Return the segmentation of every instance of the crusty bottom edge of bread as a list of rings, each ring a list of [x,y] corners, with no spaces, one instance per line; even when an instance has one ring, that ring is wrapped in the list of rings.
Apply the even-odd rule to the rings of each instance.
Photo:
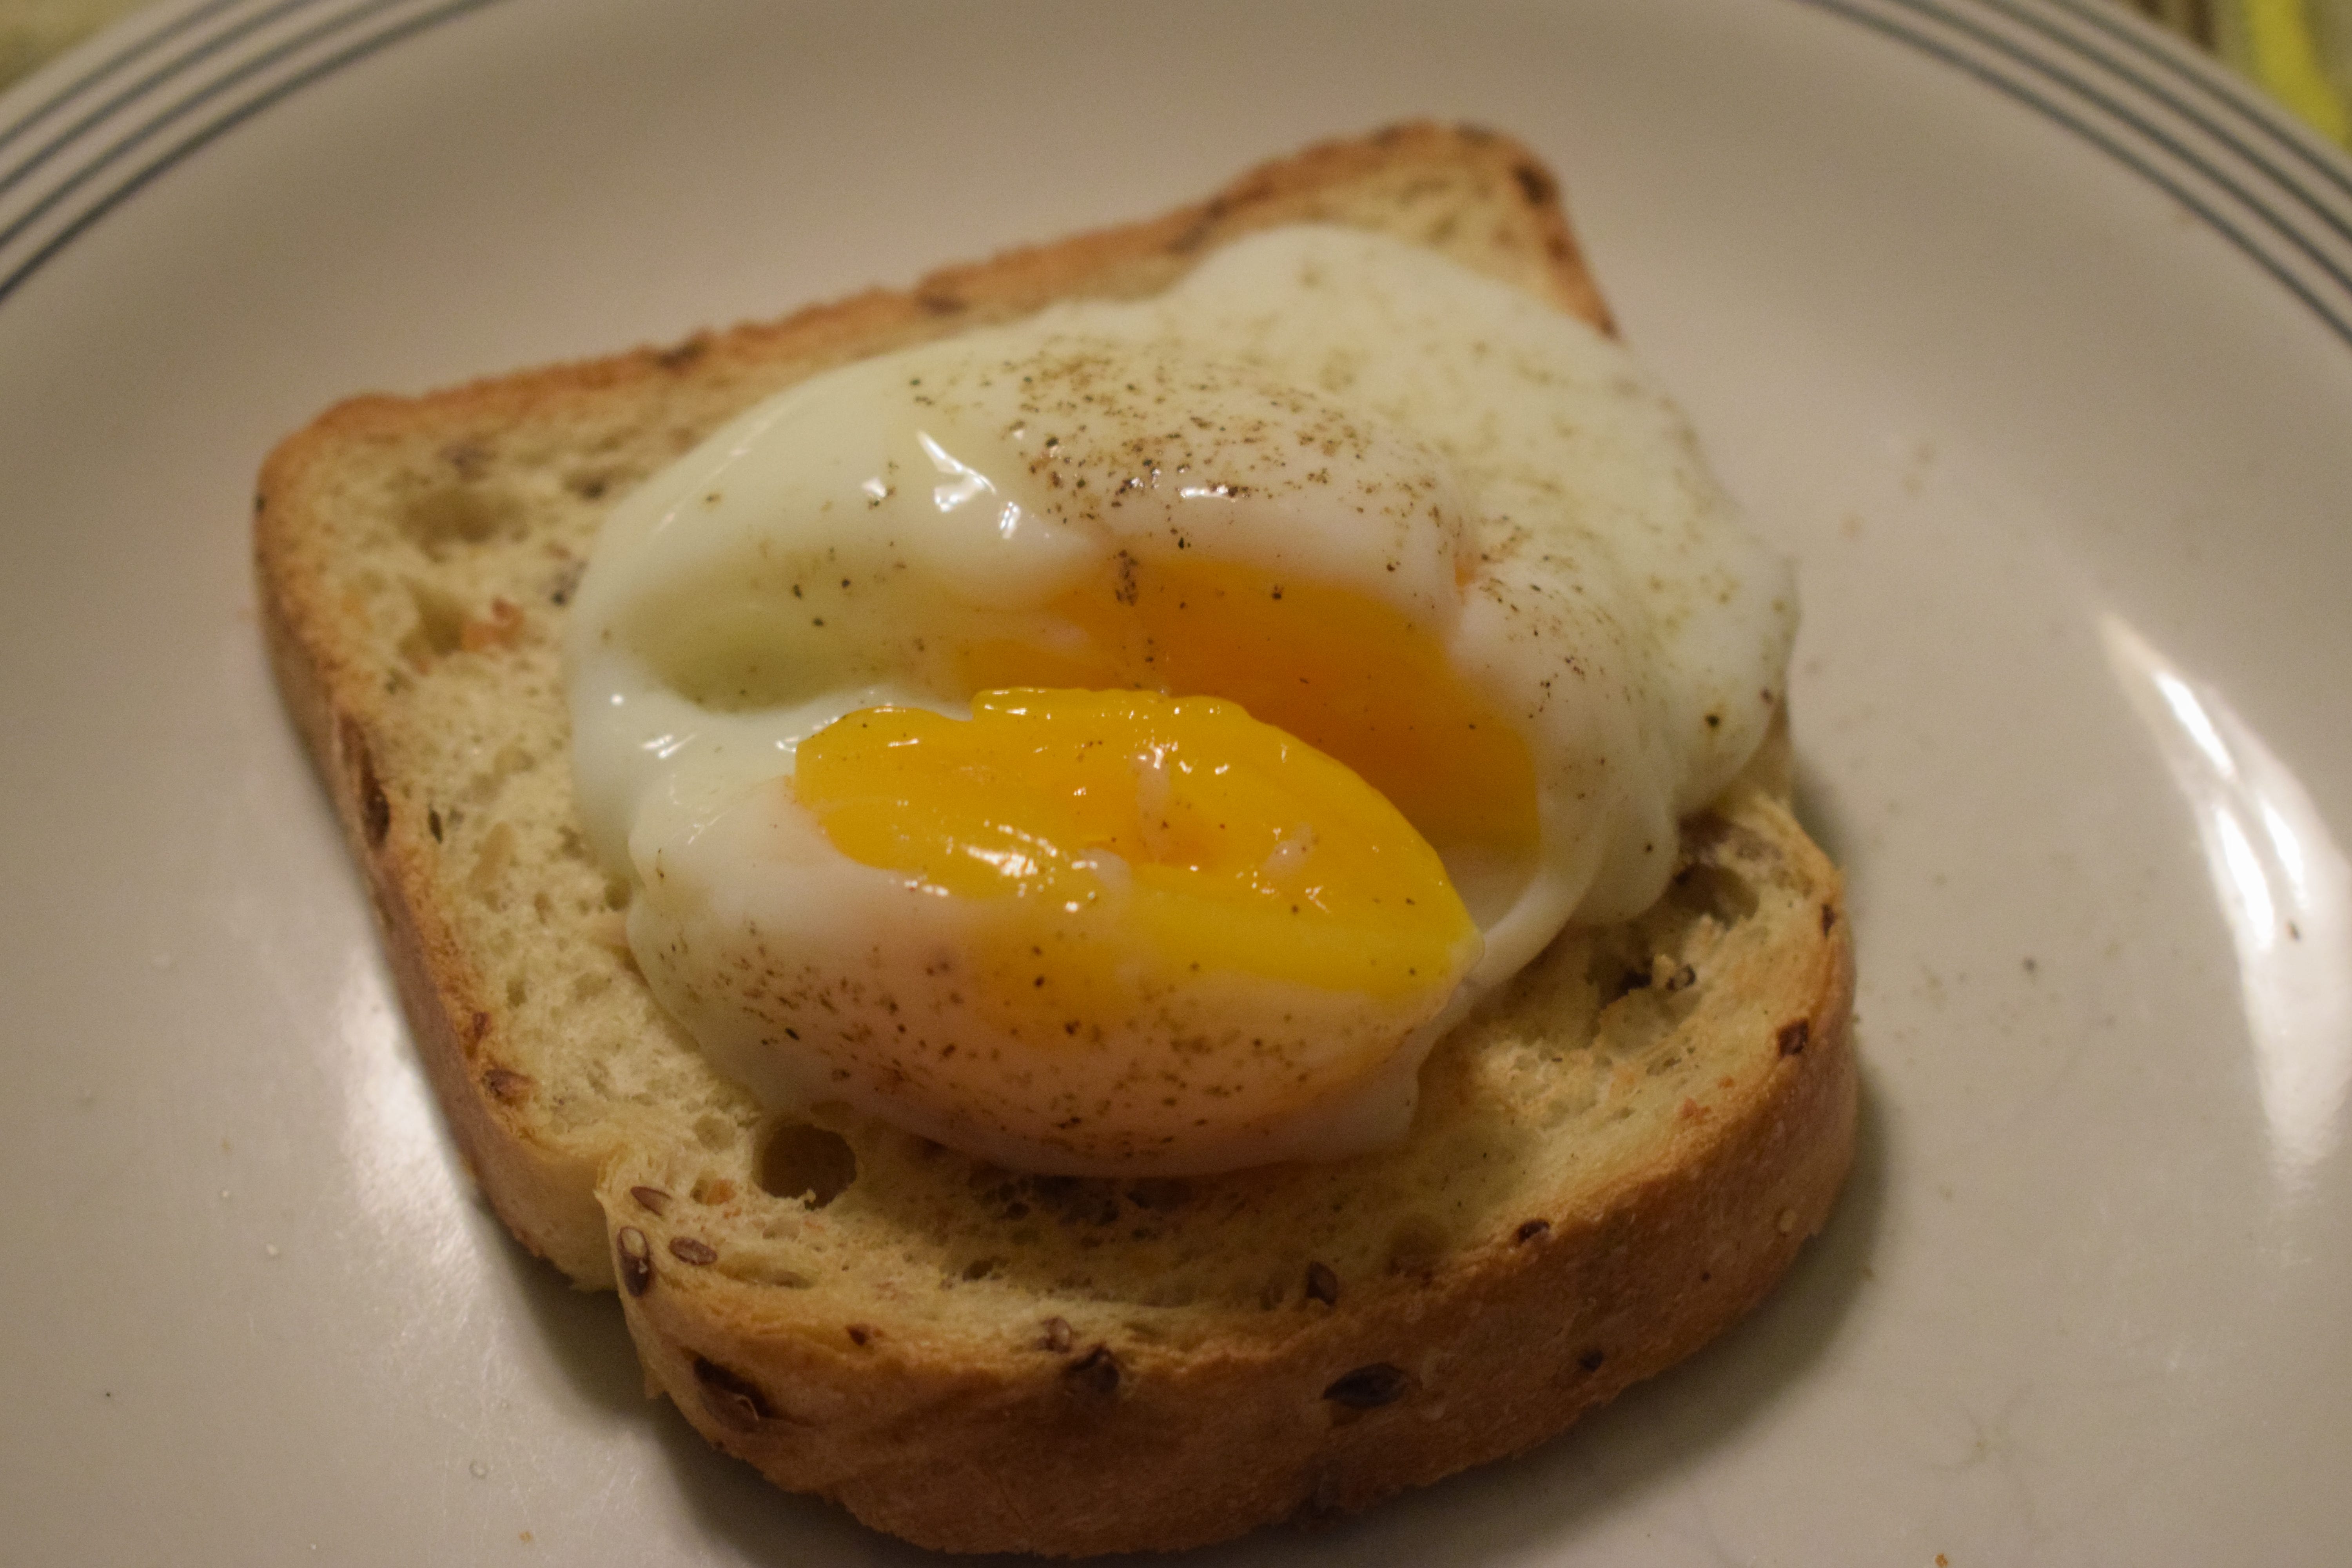
[[[829,365],[1075,297],[1150,294],[1229,237],[1296,218],[1360,223],[1419,240],[1608,327],[1546,171],[1519,146],[1486,133],[1418,125],[1318,147],[1254,172],[1202,205],[666,350],[530,373],[415,399],[357,399],[285,442],[263,469],[256,527],[264,621],[281,689],[330,785],[382,924],[394,976],[453,1134],[491,1205],[520,1239],[585,1287],[617,1285],[649,1379],[712,1441],[790,1489],[835,1499],[873,1526],[939,1549],[1074,1554],[1203,1544],[1273,1521],[1338,1513],[1535,1443],[1710,1339],[1759,1300],[1830,1211],[1852,1155],[1858,1077],[1848,1030],[1853,979],[1839,877],[1780,804],[1769,757],[1686,830],[1675,890],[1636,922],[1570,933],[1438,1048],[1412,1142],[1395,1154],[1176,1184],[1016,1177],[845,1115],[779,1120],[714,1074],[643,994],[571,809],[556,651],[562,613],[604,502],[749,401]]]
[[[1641,1072],[1687,1050],[1696,1093],[1677,1094],[1652,1154],[1601,1194],[1527,1189],[1442,1258],[1391,1258],[1381,1278],[1323,1304],[1307,1282],[1273,1310],[1297,1316],[1286,1327],[1169,1345],[1114,1331],[1055,1335],[1043,1325],[982,1376],[960,1361],[894,1356],[888,1344],[823,1321],[782,1335],[772,1315],[746,1324],[654,1245],[658,1282],[625,1301],[648,1373],[708,1438],[789,1489],[834,1497],[869,1525],[940,1550],[1080,1553],[1205,1545],[1268,1522],[1321,1521],[1529,1447],[1704,1345],[1759,1302],[1826,1221],[1853,1160],[1859,1079],[1849,1034],[1853,978],[1837,877],[1777,801],[1748,788],[1690,827],[1708,899],[1758,895],[1759,908],[1728,931],[1697,938],[1717,961],[1691,1015],[1634,1058]],[[1612,939],[1578,933],[1540,959],[1528,989],[1571,981]],[[601,1184],[614,1224],[674,1234],[627,1194],[649,1168],[625,1168]],[[1685,947],[1653,952],[1654,987],[1674,984]],[[1441,1075],[1486,1037],[1476,1022]]]

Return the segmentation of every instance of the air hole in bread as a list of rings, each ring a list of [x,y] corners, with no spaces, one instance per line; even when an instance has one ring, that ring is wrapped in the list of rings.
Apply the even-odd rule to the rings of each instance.
[[[781,1122],[770,1131],[759,1156],[756,1179],[762,1190],[779,1198],[801,1199],[815,1209],[828,1205],[853,1184],[857,1174],[856,1156],[847,1141],[836,1132],[803,1122]]]
[[[501,746],[490,759],[488,766],[476,771],[468,780],[467,797],[476,805],[487,805],[496,798],[510,779],[534,770],[537,761],[533,752],[518,742],[511,742]]]
[[[1670,988],[1654,982],[1648,986],[1628,992],[1603,1010],[1598,1021],[1595,1041],[1603,1056],[1619,1063],[1647,1058],[1670,1037],[1691,1009],[1693,994],[1687,985]],[[1653,1074],[1663,1069],[1660,1062],[1653,1060],[1646,1064]]]
[[[467,889],[477,899],[494,902],[502,892],[504,879],[515,858],[515,832],[508,822],[494,823],[483,837],[467,876]]]
[[[1633,992],[1648,987],[1652,983],[1652,963],[1649,955],[1632,956],[1622,942],[1596,943],[1586,969],[1599,1005],[1606,1007]]]
[[[458,476],[431,485],[412,495],[398,514],[403,533],[431,560],[444,559],[456,548],[480,544],[499,537],[519,534],[524,521],[522,505],[515,496],[489,485]]]
[[[1745,879],[1722,866],[1696,861],[1677,873],[1670,886],[1669,898],[1677,908],[1711,918],[1727,928],[1754,915],[1759,905],[1759,895]]]
[[[635,963],[628,942],[625,920],[618,910],[604,908],[583,919],[581,931],[585,938],[633,969]]]
[[[455,652],[460,645],[468,614],[463,602],[455,595],[428,582],[411,577],[405,585],[417,619],[397,646],[400,653],[411,665],[421,669],[436,659]]]
[[[733,1180],[721,1176],[704,1175],[697,1180],[690,1191],[690,1195],[697,1204],[710,1206],[724,1205],[735,1197],[737,1189]]]

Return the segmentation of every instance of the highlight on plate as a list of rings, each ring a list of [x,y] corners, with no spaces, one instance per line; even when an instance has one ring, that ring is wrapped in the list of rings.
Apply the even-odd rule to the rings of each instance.
[[[844,1102],[1000,1164],[1054,1173],[1185,1174],[1348,1154],[1395,1142],[1411,1123],[1418,1068],[1435,1039],[1574,921],[1624,919],[1655,900],[1675,866],[1677,820],[1719,794],[1767,733],[1796,620],[1788,567],[1743,531],[1677,413],[1614,342],[1538,301],[1410,245],[1349,230],[1296,226],[1235,242],[1155,300],[1076,305],[823,374],[740,416],[614,510],[575,602],[567,650],[577,793],[597,853],[630,886],[629,942],[654,992],[719,1067],[777,1106]]]

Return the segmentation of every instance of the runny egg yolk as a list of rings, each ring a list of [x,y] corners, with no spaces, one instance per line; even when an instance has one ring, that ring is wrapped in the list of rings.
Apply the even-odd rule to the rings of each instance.
[[[1475,956],[1478,934],[1434,851],[1392,804],[1348,768],[1230,701],[1143,692],[1021,689],[982,693],[966,721],[916,708],[877,707],[851,713],[801,743],[791,787],[837,850],[860,863],[907,874],[946,897],[1022,902],[1037,921],[991,921],[1003,943],[1057,942],[1052,965],[979,965],[1013,980],[1036,967],[1034,986],[1052,996],[996,998],[1023,1011],[1086,1011],[1073,994],[1097,1000],[1201,972],[1248,974],[1391,1000],[1451,984]],[[1073,918],[1098,909],[1127,933],[1118,943],[1068,942]]]
[[[1459,860],[1522,865],[1533,858],[1539,837],[1534,766],[1520,731],[1455,668],[1440,638],[1395,607],[1344,587],[1307,581],[1288,583],[1244,563],[1203,560],[1145,560],[1121,553],[1112,584],[1090,583],[1066,590],[1047,609],[1063,637],[1055,643],[993,638],[968,648],[955,675],[961,690],[1021,684],[1105,688],[1146,684],[1177,695],[1213,694],[1236,701],[1252,716],[1346,763],[1423,834]]]

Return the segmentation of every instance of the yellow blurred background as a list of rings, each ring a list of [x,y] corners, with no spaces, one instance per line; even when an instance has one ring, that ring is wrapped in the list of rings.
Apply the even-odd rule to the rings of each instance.
[[[90,33],[136,8],[141,0],[0,0],[0,88],[5,88]]]
[[[2340,144],[2352,148],[2352,0],[2117,0],[2204,47],[2255,81],[2320,132]]]

